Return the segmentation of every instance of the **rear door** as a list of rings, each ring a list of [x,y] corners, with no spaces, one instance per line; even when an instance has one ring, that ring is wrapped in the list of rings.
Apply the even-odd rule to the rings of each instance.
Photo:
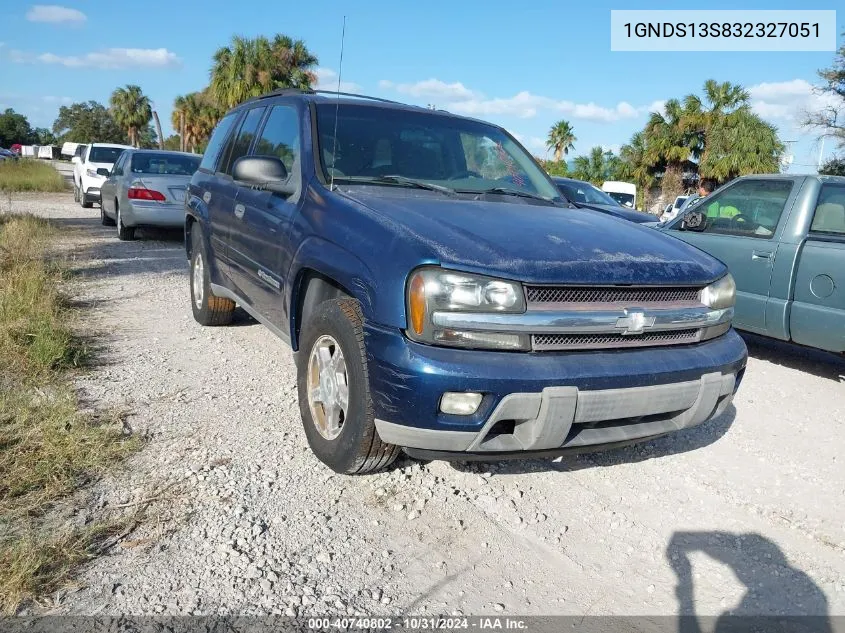
[[[290,239],[291,222],[302,197],[300,129],[300,116],[295,106],[283,104],[272,106],[251,154],[257,156],[271,156],[281,159],[294,182],[298,185],[296,193],[288,197],[243,186],[238,188],[234,215],[240,228],[231,232],[230,248],[248,287],[250,304],[282,332],[287,332],[284,303],[286,274],[294,254]]]
[[[217,212],[217,223],[220,228],[214,230],[218,237],[225,238],[230,280],[236,294],[248,303],[252,303],[249,293],[249,278],[243,258],[243,253],[233,248],[233,244],[238,242],[243,226],[240,218],[236,217],[235,200],[239,188],[232,177],[232,169],[237,159],[249,153],[266,109],[263,105],[246,111],[235,134],[223,152],[216,176],[224,185],[218,198]]]
[[[217,271],[228,277],[229,273],[225,216],[232,211],[230,204],[235,193],[227,194],[227,188],[232,188],[231,182],[217,175],[218,166],[222,161],[221,155],[225,155],[228,144],[240,116],[241,112],[233,112],[224,117],[215,127],[201,161],[199,169],[189,185],[188,204],[204,207],[208,217],[210,229],[209,241],[211,249],[210,256]],[[212,279],[215,283],[223,281],[216,278],[212,270]]]
[[[696,204],[694,208],[705,213],[708,217],[703,231],[680,231],[680,222],[670,229],[670,233],[702,249],[725,263],[736,281],[737,295],[734,324],[737,328],[767,335],[766,306],[769,297],[773,266],[778,252],[778,238],[799,188],[792,179],[750,178],[741,180]]]
[[[845,351],[845,184],[824,183],[821,188],[808,236],[800,252],[795,282],[794,299],[790,315],[790,332],[792,340],[798,343],[835,352]]]

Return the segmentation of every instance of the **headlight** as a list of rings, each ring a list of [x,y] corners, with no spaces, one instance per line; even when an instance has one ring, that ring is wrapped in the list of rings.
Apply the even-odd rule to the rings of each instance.
[[[716,309],[732,308],[735,304],[736,294],[736,286],[733,278],[729,273],[717,281],[702,289],[700,296],[701,301],[704,305]]]
[[[483,276],[446,270],[438,267],[426,267],[414,271],[409,278],[406,303],[408,318],[408,334],[411,339],[425,343],[459,347],[518,350],[529,349],[528,336],[506,333],[459,331],[435,326],[432,321],[432,314],[438,311],[492,313],[499,312],[520,313],[526,310],[523,290],[520,284]]]
[[[86,169],[86,173],[89,177],[98,178],[99,176],[96,171],[97,170],[91,169]]]

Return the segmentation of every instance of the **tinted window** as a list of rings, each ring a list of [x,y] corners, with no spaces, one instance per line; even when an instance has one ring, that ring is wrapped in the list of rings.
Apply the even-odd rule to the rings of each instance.
[[[125,148],[113,147],[98,147],[96,146],[91,148],[88,158],[88,162],[95,163],[100,163],[113,164]]]
[[[221,166],[220,170],[230,175],[232,167],[237,159],[247,154],[258,129],[258,126],[264,113],[265,107],[251,109],[244,118],[234,142],[229,153],[225,168]]]
[[[274,106],[265,124],[260,137],[252,154],[263,156],[273,156],[282,160],[289,173],[292,171],[294,162],[299,156],[299,124],[296,110],[287,106]]]
[[[198,168],[200,163],[200,156],[187,156],[178,154],[160,153],[137,153],[131,159],[131,173],[138,174],[181,175],[191,176]]]
[[[770,239],[774,234],[792,189],[793,184],[791,180],[746,180],[699,201],[689,208],[704,213],[706,220],[703,232],[736,235],[766,239]]]
[[[227,139],[228,133],[237,118],[237,113],[231,113],[223,118],[217,125],[212,134],[207,147],[200,164],[200,168],[205,169],[210,171],[214,171],[218,156],[222,147]]]
[[[822,186],[814,215],[811,231],[822,233],[845,235],[845,185],[827,183]]]
[[[324,103],[317,105],[317,132],[320,151],[317,165],[325,180],[377,183],[380,176],[393,175],[444,185],[462,192],[477,193],[496,188],[516,189],[552,200],[560,200],[560,194],[546,175],[523,148],[499,128],[489,124],[425,110],[389,108],[368,105]]]

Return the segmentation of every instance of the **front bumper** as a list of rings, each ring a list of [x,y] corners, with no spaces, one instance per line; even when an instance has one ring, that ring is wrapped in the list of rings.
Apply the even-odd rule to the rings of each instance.
[[[101,197],[101,193],[100,188],[95,186],[91,186],[84,190],[84,195],[86,199],[94,201],[100,201]]]
[[[474,454],[496,455],[551,450],[573,450],[638,441],[696,425],[723,412],[729,404],[742,376],[747,357],[744,341],[732,330],[717,339],[694,345],[586,352],[513,353],[464,350],[425,346],[407,340],[401,333],[367,325],[366,334],[371,390],[378,433],[384,441],[412,449],[455,453],[459,456]],[[473,416],[458,416],[439,413],[439,399],[445,391],[472,391],[484,394],[481,406]]]

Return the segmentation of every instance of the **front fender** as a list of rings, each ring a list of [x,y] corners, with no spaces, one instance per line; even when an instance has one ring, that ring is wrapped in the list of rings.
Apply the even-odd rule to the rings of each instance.
[[[288,314],[292,315],[297,304],[303,274],[309,269],[317,272],[333,280],[359,301],[365,318],[374,322],[383,323],[383,317],[380,313],[385,298],[380,296],[378,279],[371,269],[358,257],[334,243],[318,237],[313,236],[308,238],[302,243],[294,256],[288,275],[286,287],[290,289],[287,299]],[[291,340],[295,340],[295,325],[292,317],[290,321]]]

